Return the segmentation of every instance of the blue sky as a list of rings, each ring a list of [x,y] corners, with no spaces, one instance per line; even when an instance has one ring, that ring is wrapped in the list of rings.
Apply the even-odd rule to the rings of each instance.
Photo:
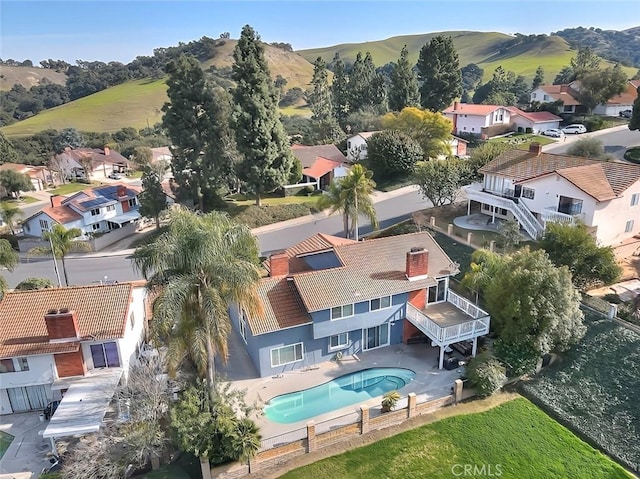
[[[83,0],[61,2],[53,1],[1,0],[0,5],[0,58],[30,59],[36,63],[45,58],[62,59],[74,64],[76,59],[129,62],[138,55],[151,55],[153,48],[170,46],[207,36],[217,38],[221,32],[229,31],[232,38],[237,38],[243,25],[251,24],[266,42],[290,42],[295,49],[319,47],[342,43],[372,41],[399,35],[451,30],[497,31],[505,33],[547,33],[569,27],[592,26],[608,29],[623,29],[640,25],[640,16],[629,14],[637,9],[637,0],[537,0],[467,1],[443,0],[396,2],[374,1],[264,1],[163,1],[151,0],[129,1],[112,0],[107,2]]]

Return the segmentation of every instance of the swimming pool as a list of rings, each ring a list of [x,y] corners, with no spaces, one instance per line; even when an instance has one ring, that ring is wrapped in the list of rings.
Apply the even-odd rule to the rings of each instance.
[[[365,401],[393,390],[397,390],[409,383],[415,378],[415,372],[411,370],[402,368],[371,368],[341,376],[329,382],[304,390],[277,396],[268,401],[264,409],[265,416],[274,422],[287,424],[307,419],[340,408]]]

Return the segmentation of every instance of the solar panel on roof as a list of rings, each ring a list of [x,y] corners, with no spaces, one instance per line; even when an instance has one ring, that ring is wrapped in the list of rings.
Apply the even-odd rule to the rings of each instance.
[[[100,206],[111,201],[109,199],[102,197],[99,198],[96,198],[85,201],[79,203],[80,206],[86,208],[91,208],[95,206]]]

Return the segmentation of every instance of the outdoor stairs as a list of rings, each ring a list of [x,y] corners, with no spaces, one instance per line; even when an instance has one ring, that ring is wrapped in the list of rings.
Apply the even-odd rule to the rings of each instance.
[[[544,227],[528,208],[520,201],[509,200],[513,207],[509,209],[514,215],[520,224],[534,241],[535,240],[541,237],[544,231]]]

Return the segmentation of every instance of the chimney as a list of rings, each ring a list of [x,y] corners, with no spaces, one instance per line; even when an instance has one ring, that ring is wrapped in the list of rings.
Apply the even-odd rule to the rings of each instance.
[[[117,196],[120,197],[126,197],[127,195],[127,191],[126,186],[122,185],[118,185],[117,188]]]
[[[103,151],[105,156],[109,156],[110,154],[110,148],[108,146],[104,146]]]
[[[415,247],[406,253],[406,276],[409,281],[421,279],[425,278],[428,273],[428,267],[429,253],[424,247]]]
[[[65,308],[61,309],[50,309],[45,316],[45,321],[49,339],[50,342],[58,342],[77,341],[80,337],[77,316],[75,312]]]
[[[286,253],[278,253],[270,256],[269,261],[270,277],[286,276],[289,274],[289,259]]]
[[[542,150],[542,146],[541,144],[536,142],[532,142],[529,147],[529,153],[534,154],[532,155],[538,156],[541,154]]]
[[[62,202],[67,198],[65,196],[57,195],[52,195],[50,198],[50,202],[52,207],[57,207],[62,206]]]
[[[454,102],[453,107],[454,112],[458,110],[459,108],[459,102]]]
[[[560,91],[561,93],[565,93],[569,91],[568,90],[569,85],[560,85]]]

